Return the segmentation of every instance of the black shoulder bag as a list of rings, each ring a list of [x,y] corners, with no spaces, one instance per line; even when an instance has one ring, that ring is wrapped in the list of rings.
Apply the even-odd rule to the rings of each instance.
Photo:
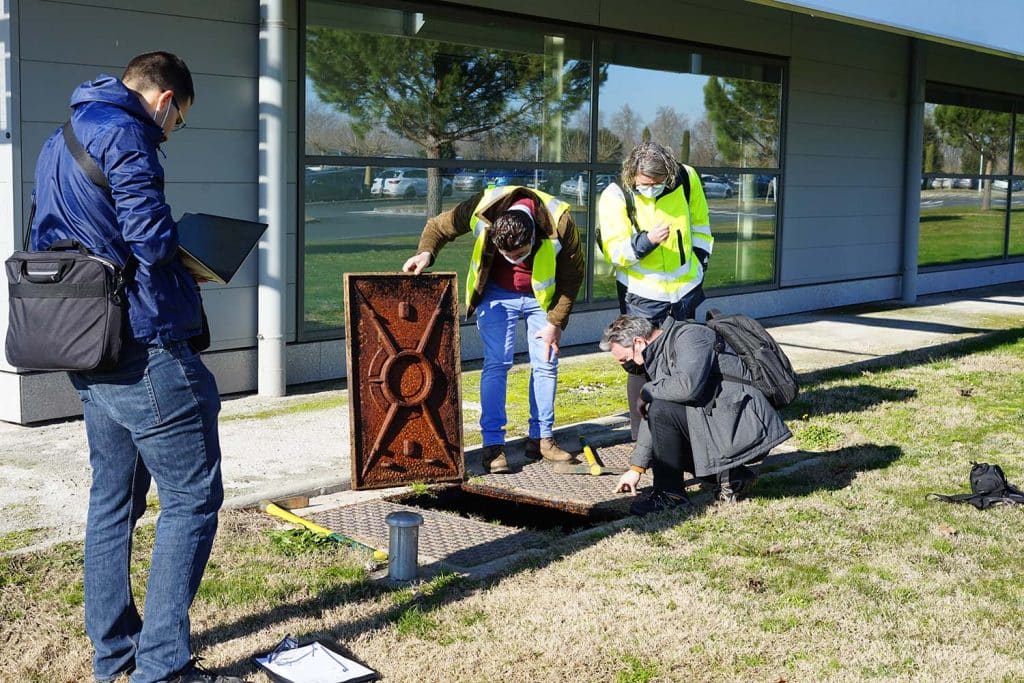
[[[23,248],[5,261],[9,292],[9,323],[5,347],[7,362],[21,369],[83,371],[109,369],[117,364],[126,325],[125,287],[132,277],[137,263],[132,254],[123,268],[109,260],[93,254],[87,247],[74,240],[60,240],[41,252],[29,251],[29,241],[35,210],[34,201]],[[64,140],[79,166],[92,182],[110,195],[110,186],[105,176],[80,143],[69,121],[62,128]]]

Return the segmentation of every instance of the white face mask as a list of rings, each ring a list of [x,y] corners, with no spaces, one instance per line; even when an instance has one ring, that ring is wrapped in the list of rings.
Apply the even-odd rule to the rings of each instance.
[[[648,186],[637,186],[636,189],[638,193],[647,198],[653,199],[659,196],[665,188],[665,183],[659,183],[659,184]]]
[[[530,249],[525,252],[520,258],[514,260],[509,258],[508,256],[502,253],[503,258],[509,263],[513,265],[517,265],[523,263],[532,253],[535,241],[535,232],[534,235],[531,239]]]

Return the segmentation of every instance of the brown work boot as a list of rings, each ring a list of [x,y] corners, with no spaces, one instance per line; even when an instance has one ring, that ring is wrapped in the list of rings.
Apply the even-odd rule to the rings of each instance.
[[[542,459],[554,462],[578,462],[578,460],[571,454],[559,447],[556,441],[551,436],[537,439],[533,438],[528,438],[525,445],[525,456],[529,459],[535,461]]]
[[[482,453],[482,465],[485,472],[496,474],[509,473],[510,469],[508,463],[504,450],[504,445],[497,445],[485,446]]]

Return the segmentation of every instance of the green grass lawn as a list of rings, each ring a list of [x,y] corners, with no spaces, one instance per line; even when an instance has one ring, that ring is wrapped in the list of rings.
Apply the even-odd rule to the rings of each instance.
[[[965,492],[971,460],[1000,463],[1013,483],[1024,484],[1024,332],[1019,327],[944,349],[942,355],[906,352],[868,366],[807,374],[797,401],[784,412],[799,450],[766,459],[751,500],[735,506],[708,506],[707,494],[696,495],[696,513],[655,516],[565,539],[549,534],[553,546],[482,581],[447,574],[410,588],[369,582],[363,556],[297,532],[281,531],[277,521],[252,510],[223,511],[218,541],[192,611],[195,644],[210,665],[265,683],[248,658],[269,649],[286,634],[329,641],[396,681],[856,681],[1024,681],[1024,590],[1020,508],[977,509],[927,500],[928,492]],[[88,680],[91,651],[82,627],[82,543],[67,543],[48,550],[0,558],[0,641],[5,644],[0,680],[42,682]],[[618,369],[565,359],[559,408],[566,417],[620,411],[624,376]],[[134,591],[141,598],[154,529],[146,525],[136,533]],[[473,396],[473,373],[466,373],[464,393]],[[521,369],[512,376],[518,392]]]
[[[404,235],[365,239],[306,243],[304,264],[305,318],[308,330],[344,328],[343,275],[347,272],[399,272],[405,261],[416,252],[419,235]],[[754,223],[752,236],[747,239],[739,238],[735,221],[717,223],[713,218],[712,228],[715,239],[715,250],[705,282],[706,289],[772,282],[774,275],[774,221],[761,220]],[[465,235],[445,246],[431,270],[456,272],[463,288],[473,245],[472,236]],[[594,278],[593,301],[615,300],[615,279],[601,262],[596,276],[591,265],[587,277]],[[583,216],[578,216],[582,241],[586,243],[588,230]],[[460,301],[464,301],[464,293],[460,291]],[[592,255],[591,262],[600,256]]]

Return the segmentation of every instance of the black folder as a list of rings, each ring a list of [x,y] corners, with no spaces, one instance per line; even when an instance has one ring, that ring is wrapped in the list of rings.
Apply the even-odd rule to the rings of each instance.
[[[178,222],[179,255],[186,268],[197,277],[221,284],[229,282],[267,228],[267,224],[202,213],[185,213]]]

